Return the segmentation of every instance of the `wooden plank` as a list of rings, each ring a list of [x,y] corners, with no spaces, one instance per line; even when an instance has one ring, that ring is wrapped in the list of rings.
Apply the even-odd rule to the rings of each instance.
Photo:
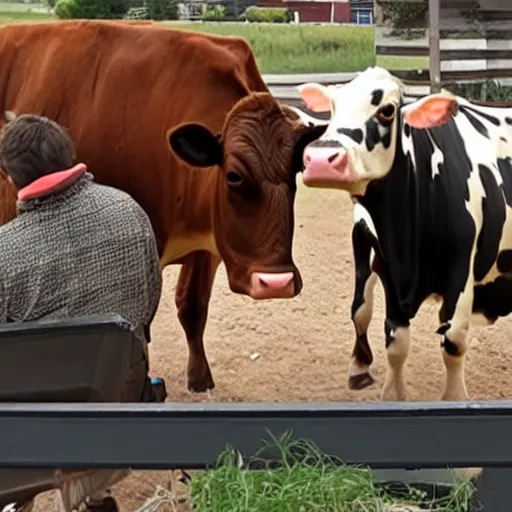
[[[512,78],[512,68],[499,68],[497,69],[478,70],[466,71],[445,71],[441,73],[441,78],[443,82],[448,81],[455,81],[484,80],[502,78]]]
[[[512,10],[486,10],[478,9],[476,17],[480,21],[508,21],[512,20]]]
[[[508,49],[461,49],[459,50],[441,50],[441,61],[460,60],[472,60],[483,59],[487,60],[498,59],[512,59],[512,50]],[[402,46],[397,46],[391,45],[389,46],[380,45],[376,46],[376,55],[409,56],[429,56],[429,47]],[[464,40],[459,41],[464,42]]]
[[[508,40],[512,39],[512,29],[510,29],[495,27],[487,28],[479,26],[476,28],[442,28],[440,31],[440,35],[441,39],[470,39],[474,38],[491,39],[499,39]]]
[[[441,65],[440,42],[440,0],[429,0],[428,17],[429,15],[429,66],[430,72],[431,92],[436,93],[440,91],[441,87]]]

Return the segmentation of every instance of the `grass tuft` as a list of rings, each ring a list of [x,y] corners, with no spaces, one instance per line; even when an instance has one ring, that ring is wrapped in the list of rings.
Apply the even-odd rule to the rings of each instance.
[[[411,509],[441,512],[468,512],[473,485],[467,480],[455,482],[452,492],[444,498],[433,500],[429,499],[426,493],[404,485],[401,493],[391,492],[390,487],[380,484],[368,469],[345,465],[340,460],[324,455],[316,445],[305,439],[293,440],[290,431],[279,439],[273,439],[273,443],[265,443],[263,450],[271,450],[278,453],[278,467],[272,467],[262,461],[258,455],[245,462],[233,447],[227,447],[218,459],[216,468],[208,470],[194,477],[191,484],[191,497],[195,512],[258,512],[263,510],[270,512],[381,512],[399,510],[398,505],[414,505],[421,508]]]

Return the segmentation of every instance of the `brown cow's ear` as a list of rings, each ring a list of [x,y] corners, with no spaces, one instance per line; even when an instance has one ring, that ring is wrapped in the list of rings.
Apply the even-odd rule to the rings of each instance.
[[[174,129],[169,131],[168,136],[169,144],[178,157],[194,167],[208,167],[216,165],[222,165],[223,159],[223,150],[221,141],[219,135],[215,135],[207,128],[201,124],[191,123],[181,125]]]
[[[301,171],[303,168],[303,153],[305,149],[309,144],[317,139],[322,136],[328,127],[328,123],[324,124],[318,125],[311,127],[311,126],[302,128],[299,133],[294,149],[293,160],[295,168],[297,172]]]

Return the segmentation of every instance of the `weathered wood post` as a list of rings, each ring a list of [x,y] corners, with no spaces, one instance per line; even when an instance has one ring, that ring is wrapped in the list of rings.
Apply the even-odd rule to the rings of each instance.
[[[440,0],[429,0],[429,59],[430,83],[431,93],[439,92],[441,88],[441,70],[440,47]]]

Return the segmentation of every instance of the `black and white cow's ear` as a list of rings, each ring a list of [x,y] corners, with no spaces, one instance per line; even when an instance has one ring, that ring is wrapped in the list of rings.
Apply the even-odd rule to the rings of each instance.
[[[419,129],[438,127],[448,122],[451,118],[457,114],[458,108],[458,104],[457,97],[448,91],[444,90],[439,93],[431,94],[407,105],[401,108],[404,121],[412,127]]]
[[[331,102],[330,89],[322,84],[311,82],[297,86],[302,100],[308,109],[314,112],[331,112]]]
[[[169,144],[178,157],[192,166],[197,167],[208,167],[216,165],[222,165],[223,157],[223,151],[220,133],[215,136],[208,128],[201,124],[195,123],[188,123],[180,125],[176,128],[169,131],[168,136]]]

